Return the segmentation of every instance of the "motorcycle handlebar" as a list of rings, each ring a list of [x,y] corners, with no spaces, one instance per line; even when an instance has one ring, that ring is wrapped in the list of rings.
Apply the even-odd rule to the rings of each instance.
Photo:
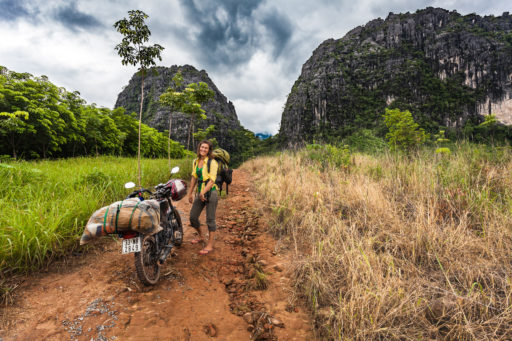
[[[150,195],[152,195],[154,194],[150,191],[144,188],[138,190],[136,190],[129,194],[128,197],[129,198],[133,198],[140,195],[145,192],[146,192]]]

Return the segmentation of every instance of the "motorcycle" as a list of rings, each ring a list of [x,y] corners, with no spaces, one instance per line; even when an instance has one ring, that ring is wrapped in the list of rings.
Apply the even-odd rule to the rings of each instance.
[[[134,253],[136,273],[140,281],[145,285],[153,285],[157,283],[159,279],[161,266],[165,261],[173,248],[181,245],[183,241],[183,230],[181,218],[178,211],[172,202],[181,200],[185,196],[187,191],[185,181],[178,179],[172,179],[164,184],[159,184],[154,187],[154,192],[144,188],[141,188],[130,193],[127,198],[138,198],[143,201],[146,192],[150,199],[154,199],[159,203],[160,209],[160,225],[163,229],[158,233],[151,235],[146,235],[133,231],[129,231],[118,233],[122,239],[122,254]],[[133,182],[125,183],[125,188],[129,189],[136,186]],[[174,167],[171,171],[171,175],[175,174],[179,172],[179,167]]]

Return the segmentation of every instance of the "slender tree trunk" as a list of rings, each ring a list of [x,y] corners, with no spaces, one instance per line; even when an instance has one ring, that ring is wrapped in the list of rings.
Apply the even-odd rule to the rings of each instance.
[[[140,108],[139,117],[138,138],[138,186],[141,187],[141,152],[141,128],[142,112],[143,106],[144,92],[143,94],[144,88],[144,69],[142,69],[141,72],[142,77],[141,90],[141,95]]]
[[[168,143],[168,159],[169,173],[170,175],[171,167],[170,148],[171,140],[171,136],[172,118],[172,112],[171,110],[169,117],[169,126]]]
[[[13,152],[13,156],[15,160],[17,159],[16,146],[16,144],[14,140],[15,140],[13,135],[12,137],[11,135],[10,142],[10,143],[12,147]]]
[[[187,142],[187,149],[190,150],[190,142],[192,127],[193,121],[193,117],[191,117],[189,127]]]
[[[195,127],[195,123],[193,120],[192,125],[191,133],[192,141],[192,149],[195,150],[196,150],[196,144],[195,144],[196,142],[194,137]]]

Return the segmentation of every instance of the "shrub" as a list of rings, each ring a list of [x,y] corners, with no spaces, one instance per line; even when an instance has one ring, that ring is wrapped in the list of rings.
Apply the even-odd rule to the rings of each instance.
[[[348,168],[351,162],[351,154],[349,150],[347,144],[340,147],[336,147],[329,144],[322,145],[318,144],[311,144],[306,146],[306,154],[309,159],[319,163],[323,169],[324,169],[330,166],[332,167],[345,169]]]
[[[436,154],[446,155],[450,155],[451,154],[451,150],[449,148],[445,147],[439,147],[441,148],[437,148],[435,151]]]
[[[352,150],[368,153],[376,153],[384,151],[388,149],[386,142],[381,138],[376,136],[372,130],[367,129],[363,129],[356,132],[345,139],[344,138],[344,143],[350,146]]]
[[[398,109],[390,109],[386,108],[384,116],[385,123],[389,130],[386,136],[389,145],[391,149],[397,149],[405,151],[409,151],[425,143],[429,136],[425,132],[414,120],[411,113],[407,110],[402,112]]]

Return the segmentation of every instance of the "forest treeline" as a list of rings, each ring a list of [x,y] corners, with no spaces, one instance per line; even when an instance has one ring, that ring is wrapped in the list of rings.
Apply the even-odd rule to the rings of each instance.
[[[16,73],[0,65],[0,156],[27,159],[103,155],[115,155],[132,156],[137,154],[138,132],[138,122],[134,114],[126,114],[123,108],[110,109],[106,108],[99,108],[94,104],[87,104],[78,91],[70,92],[51,83],[46,76],[36,77],[28,73]],[[167,132],[160,132],[142,123],[141,131],[142,139],[141,154],[146,157],[167,157],[167,149],[168,141]],[[177,142],[171,140],[171,158],[180,158],[185,156],[186,152],[183,146]]]

